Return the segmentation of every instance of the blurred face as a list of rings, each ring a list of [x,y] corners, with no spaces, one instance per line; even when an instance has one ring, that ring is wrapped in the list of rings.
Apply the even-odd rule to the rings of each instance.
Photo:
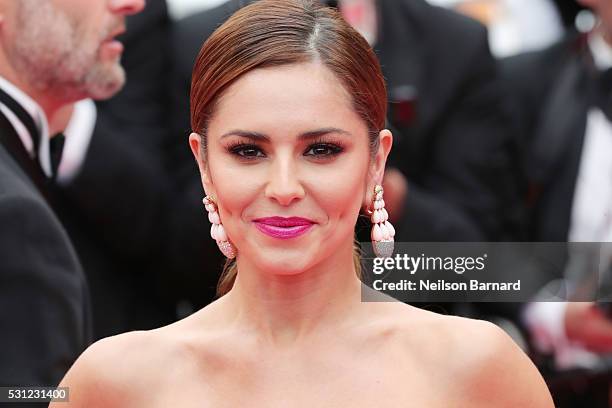
[[[193,134],[190,138],[191,147],[199,163],[206,193],[216,198],[221,219],[230,239],[238,249],[238,259],[245,257],[260,270],[277,274],[297,273],[313,267],[336,254],[351,254],[354,228],[361,207],[372,195],[368,193],[381,178],[392,135],[386,133],[384,142],[374,158],[370,154],[367,125],[352,108],[350,97],[334,74],[322,65],[309,63],[254,70],[240,78],[221,97],[209,126],[206,159],[200,156],[200,136]]]
[[[5,0],[2,4],[3,21],[2,32],[3,47],[9,62],[25,82],[40,92],[54,93],[58,98],[71,101],[89,97],[96,99],[104,99],[110,97],[121,88],[125,80],[125,74],[119,62],[123,46],[113,38],[125,30],[125,16],[139,12],[144,6],[144,0]]]
[[[585,6],[592,8],[594,12],[598,15],[601,21],[602,25],[603,32],[605,33],[608,42],[612,42],[612,0],[579,0],[579,2]]]

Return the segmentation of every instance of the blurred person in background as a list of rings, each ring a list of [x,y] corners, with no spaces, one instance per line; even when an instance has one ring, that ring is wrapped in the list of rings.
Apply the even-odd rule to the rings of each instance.
[[[67,369],[91,340],[91,315],[87,283],[71,242],[59,219],[63,210],[55,184],[63,137],[55,133],[64,130],[69,117],[83,110],[72,105],[83,98],[106,99],[116,93],[124,84],[125,74],[119,62],[122,46],[114,38],[124,30],[125,16],[136,13],[142,9],[144,0],[100,0],[85,2],[78,0],[5,0],[0,2],[0,329],[0,385],[56,385]]]
[[[590,7],[597,17],[591,30],[585,33],[571,30],[562,41],[545,50],[513,57],[502,62],[509,93],[515,99],[515,110],[522,126],[526,183],[524,190],[528,211],[527,236],[530,241],[559,242],[612,242],[612,114],[612,0],[580,0],[581,5]],[[563,406],[606,407],[609,403],[609,388],[611,367],[604,357],[612,351],[612,319],[594,303],[560,302],[537,302],[526,306],[524,320],[536,351],[553,357],[551,382],[572,370],[581,368],[591,370],[578,372],[583,378],[572,384],[554,388],[558,393],[558,402]],[[600,272],[609,274],[610,258],[603,252],[595,261],[601,261]],[[564,253],[567,268],[590,260]],[[550,276],[544,272],[539,278],[544,282],[561,279],[565,276]],[[589,373],[604,373],[598,379],[589,377]]]

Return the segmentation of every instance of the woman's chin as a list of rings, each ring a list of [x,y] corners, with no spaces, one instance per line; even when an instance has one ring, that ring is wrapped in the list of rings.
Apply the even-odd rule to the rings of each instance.
[[[295,261],[288,259],[286,260],[271,260],[265,264],[266,266],[264,270],[269,274],[287,276],[293,275],[297,275],[305,271],[308,267],[308,263],[306,263],[304,259]]]
[[[270,250],[260,252],[257,261],[258,269],[274,275],[293,275],[301,273],[314,263],[312,258],[307,251],[297,251],[293,250],[289,251]]]

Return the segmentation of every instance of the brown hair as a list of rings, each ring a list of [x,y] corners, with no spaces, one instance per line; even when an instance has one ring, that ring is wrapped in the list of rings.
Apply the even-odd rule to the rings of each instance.
[[[223,92],[241,76],[255,69],[315,61],[321,63],[333,72],[351,96],[354,109],[366,123],[369,131],[370,149],[372,156],[378,151],[379,140],[378,133],[385,125],[387,102],[385,82],[377,58],[366,40],[341,18],[338,12],[321,4],[315,0],[260,0],[240,9],[213,33],[204,44],[198,56],[193,70],[191,89],[191,124],[193,131],[202,137],[202,157],[206,157],[207,129],[216,104]],[[231,289],[237,273],[234,261],[227,261],[216,291],[220,297]],[[357,249],[354,255],[355,266],[360,274],[360,255]]]

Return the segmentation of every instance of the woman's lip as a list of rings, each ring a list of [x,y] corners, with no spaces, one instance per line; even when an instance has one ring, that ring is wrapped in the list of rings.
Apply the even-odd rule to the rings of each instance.
[[[311,220],[305,218],[299,217],[283,217],[275,216],[273,217],[268,217],[260,218],[253,220],[253,222],[264,225],[269,226],[284,228],[288,228],[300,226],[310,226],[316,223]]]
[[[300,217],[286,217],[275,216],[271,217],[265,217],[252,220],[257,229],[265,234],[274,238],[283,239],[289,239],[297,237],[309,231],[315,223],[314,221]]]
[[[254,221],[254,224],[257,229],[263,233],[274,238],[283,239],[289,239],[297,237],[304,234],[311,229],[315,225],[311,223],[300,225],[295,225],[288,227],[283,227],[260,222],[258,221]]]

